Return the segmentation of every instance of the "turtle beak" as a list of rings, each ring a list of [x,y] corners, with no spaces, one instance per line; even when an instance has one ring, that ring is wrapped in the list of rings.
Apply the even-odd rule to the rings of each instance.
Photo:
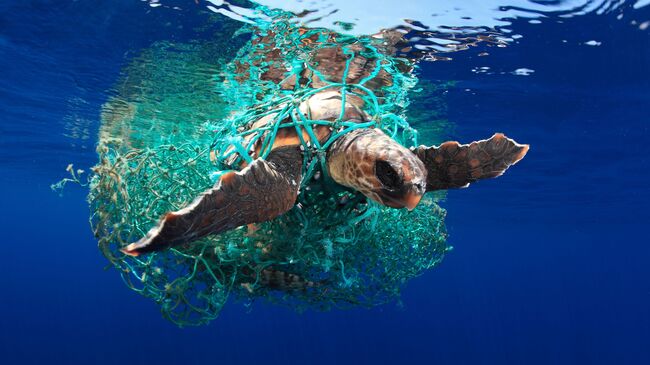
[[[419,204],[425,191],[416,185],[409,188],[407,192],[399,197],[391,194],[387,194],[384,192],[377,192],[381,199],[379,202],[387,206],[398,209],[405,208],[411,211]]]
[[[412,211],[419,203],[423,195],[411,190],[406,195],[403,202],[404,206],[405,207],[410,211]]]
[[[410,212],[418,205],[426,191],[426,184],[419,182],[414,182],[410,187],[405,195],[404,194],[403,204]]]

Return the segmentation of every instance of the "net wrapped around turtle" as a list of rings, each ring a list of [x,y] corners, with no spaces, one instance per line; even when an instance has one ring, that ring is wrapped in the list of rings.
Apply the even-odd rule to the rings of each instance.
[[[242,29],[254,33],[232,61],[214,68],[213,78],[205,84],[218,90],[218,94],[208,90],[198,105],[196,84],[185,75],[169,76],[178,84],[172,94],[160,99],[171,108],[189,108],[193,111],[170,123],[163,123],[160,111],[163,107],[147,108],[147,100],[113,98],[104,107],[98,152],[100,161],[93,169],[89,199],[92,212],[91,223],[100,248],[130,288],[158,303],[164,316],[179,325],[202,324],[216,318],[228,298],[234,297],[247,302],[262,299],[291,306],[300,310],[311,308],[324,310],[334,307],[372,306],[396,300],[404,283],[440,262],[447,249],[444,222],[445,212],[429,196],[412,212],[387,208],[368,201],[360,194],[340,188],[328,182],[323,162],[324,152],[335,138],[356,128],[379,127],[405,146],[416,146],[417,135],[400,113],[408,103],[406,93],[415,83],[414,77],[403,69],[409,62],[389,56],[382,43],[371,37],[353,38],[318,29],[301,28],[273,14],[274,22]],[[186,245],[138,257],[125,256],[119,249],[143,236],[167,212],[181,209],[202,192],[210,188],[224,171],[235,169],[249,159],[250,144],[261,138],[271,140],[279,128],[310,128],[319,123],[331,123],[336,133],[325,143],[304,144],[303,182],[296,206],[289,212],[271,221],[206,237]],[[310,120],[299,108],[300,102],[325,89],[341,90],[342,96],[362,98],[370,120],[364,123]],[[335,80],[310,65],[309,57],[319,50],[336,47],[344,57],[341,79]],[[368,73],[350,83],[348,77],[360,59],[375,66]],[[272,122],[260,128],[250,128],[255,121],[270,114]],[[195,66],[197,60],[190,57],[181,61]],[[271,148],[265,145],[260,153],[263,158]],[[309,80],[302,82],[306,70],[310,72]],[[156,138],[141,138],[148,133]],[[197,80],[206,75],[198,73]]]

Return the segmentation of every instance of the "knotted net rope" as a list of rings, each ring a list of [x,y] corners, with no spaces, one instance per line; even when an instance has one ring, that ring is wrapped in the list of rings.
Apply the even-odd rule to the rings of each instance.
[[[404,283],[440,262],[446,251],[445,213],[429,196],[412,212],[387,208],[366,200],[362,195],[333,185],[326,180],[325,152],[337,138],[357,128],[379,128],[407,147],[417,145],[417,134],[399,113],[407,104],[406,92],[415,82],[412,75],[399,71],[400,63],[384,53],[373,38],[331,37],[331,32],[320,29],[304,30],[274,14],[274,21],[255,28],[253,36],[221,74],[215,75],[220,93],[229,105],[220,105],[212,121],[182,123],[182,128],[174,127],[173,137],[146,144],[126,143],[124,139],[113,137],[114,130],[104,127],[98,148],[99,162],[93,169],[89,199],[92,211],[91,224],[103,253],[120,273],[128,287],[158,303],[164,316],[180,326],[202,324],[216,318],[227,299],[233,297],[248,303],[260,299],[291,306],[297,310],[372,306],[396,300]],[[303,182],[296,206],[291,211],[269,222],[206,237],[186,245],[138,257],[125,256],[118,249],[141,238],[167,212],[181,209],[202,192],[212,187],[222,173],[252,160],[251,152],[255,143],[260,142],[259,159],[268,156],[277,132],[285,127],[307,132],[311,141],[301,140],[304,152]],[[316,94],[328,90],[338,90],[342,99],[340,116],[332,120],[313,120],[299,106]],[[333,80],[309,63],[309,57],[315,50],[338,46],[347,57],[341,79]],[[299,80],[307,71],[316,77],[288,88],[286,82],[269,81],[260,76],[278,65],[279,59],[284,63],[283,78]],[[348,97],[361,98],[367,120],[344,120],[345,106]],[[127,112],[124,122],[132,128],[143,125],[159,134],[169,133],[136,111]],[[352,67],[360,56],[376,65],[369,74],[352,83],[348,81]],[[326,141],[318,141],[312,128],[326,125],[333,131]],[[381,73],[391,75],[390,85],[368,87]],[[274,61],[266,61],[260,46],[281,50]],[[265,126],[251,127],[255,121],[271,115]],[[110,102],[106,109],[126,108]],[[317,78],[320,86],[311,82]]]

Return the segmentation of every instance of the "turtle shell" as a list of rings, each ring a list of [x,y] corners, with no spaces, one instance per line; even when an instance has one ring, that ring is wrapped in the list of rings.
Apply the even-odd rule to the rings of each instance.
[[[244,137],[242,145],[248,146],[254,138],[258,138],[248,151],[250,158],[255,159],[260,156],[261,148],[267,143],[271,143],[272,149],[284,146],[300,145],[304,142],[311,143],[311,137],[304,127],[299,127],[302,135],[302,141],[298,135],[298,129],[294,127],[282,127],[283,124],[292,122],[292,117],[288,116],[279,122],[276,115],[288,104],[284,103],[277,106],[278,113],[273,113],[260,118],[248,126],[245,130],[260,130],[260,132],[248,134]],[[335,127],[335,122],[341,117],[342,101],[341,92],[332,90],[316,93],[301,103],[295,112],[303,115],[294,115],[296,120],[304,119],[315,121],[330,121],[332,125],[312,125],[313,133],[321,144],[327,141]],[[361,122],[369,120],[369,115],[362,109],[364,100],[354,95],[347,95],[345,105],[345,109],[342,119],[346,121],[356,121]],[[280,127],[273,137],[269,131],[263,128],[271,126],[275,123],[280,123]],[[231,155],[227,163],[232,166],[240,155],[236,153]],[[235,147],[230,147],[225,153],[233,152]],[[267,142],[267,138],[273,138],[273,140]]]

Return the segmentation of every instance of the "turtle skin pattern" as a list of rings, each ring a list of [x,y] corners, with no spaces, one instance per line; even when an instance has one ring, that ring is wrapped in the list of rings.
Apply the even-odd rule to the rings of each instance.
[[[455,188],[463,188],[480,179],[491,178],[502,175],[508,167],[516,163],[524,157],[528,150],[528,145],[521,145],[499,133],[488,139],[461,145],[454,141],[445,142],[438,146],[427,147],[422,145],[412,150],[425,165],[427,170],[427,191]]]
[[[294,205],[300,188],[302,163],[302,153],[298,146],[288,146],[275,149],[271,152],[266,160],[257,159],[241,171],[224,174],[214,188],[206,191],[185,208],[165,215],[156,227],[152,228],[142,239],[122,249],[125,254],[133,256],[187,243],[208,235],[230,230],[243,225],[268,221],[290,210]]]

